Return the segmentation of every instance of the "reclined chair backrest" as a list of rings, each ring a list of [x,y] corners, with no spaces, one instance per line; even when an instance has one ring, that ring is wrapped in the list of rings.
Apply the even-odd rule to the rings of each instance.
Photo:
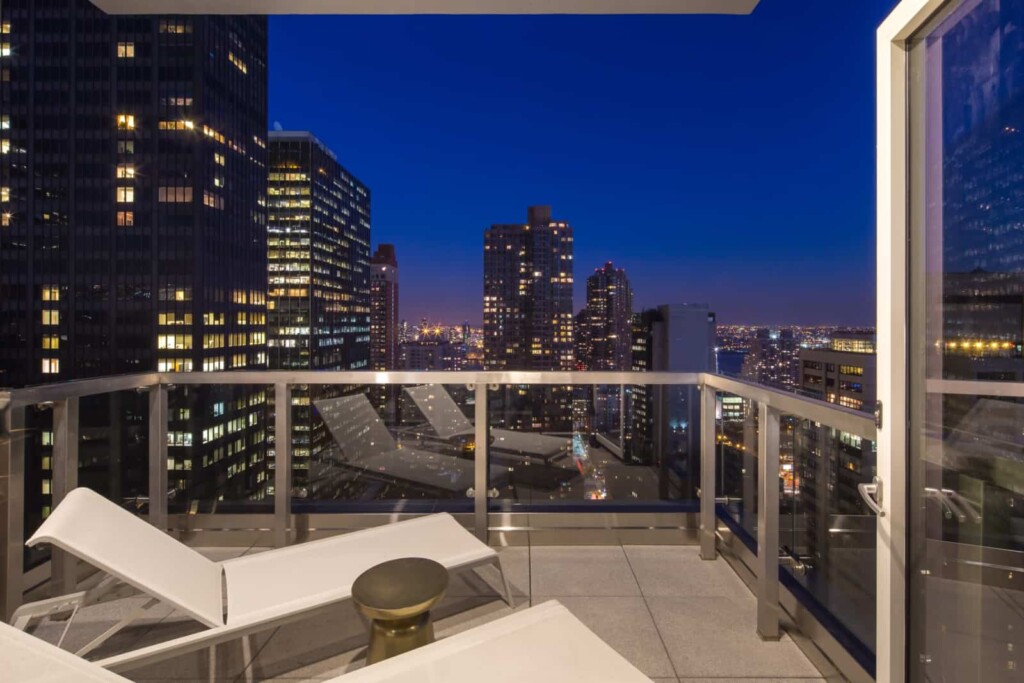
[[[474,425],[465,415],[442,385],[422,385],[414,387],[409,387],[404,390],[413,400],[417,407],[423,414],[439,437],[443,439],[448,439],[457,435],[474,433]]]
[[[222,567],[88,488],[77,488],[68,494],[27,542],[28,546],[49,543],[89,563],[147,594],[179,609],[208,626],[224,626]]]

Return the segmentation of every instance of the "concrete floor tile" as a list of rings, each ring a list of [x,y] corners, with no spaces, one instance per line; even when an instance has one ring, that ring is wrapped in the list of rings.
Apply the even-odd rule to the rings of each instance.
[[[678,677],[743,677],[754,678],[777,677],[821,677],[819,672],[787,635],[777,642],[764,642],[757,636],[755,626],[756,620],[754,604],[745,607],[726,597],[661,597],[647,600]]]
[[[706,561],[699,558],[699,548],[695,546],[624,546],[624,551],[645,597],[673,596],[677,597],[700,596],[719,596],[726,597],[747,594],[745,586],[724,560]]]
[[[552,597],[576,596],[607,597],[641,596],[639,587],[621,546],[536,546],[531,549],[531,594]]]

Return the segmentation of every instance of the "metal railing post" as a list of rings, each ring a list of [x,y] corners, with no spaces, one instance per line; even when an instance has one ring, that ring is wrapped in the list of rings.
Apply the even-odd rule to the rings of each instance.
[[[8,406],[0,412],[0,532],[4,533],[0,544],[0,613],[5,621],[9,621],[15,610],[21,605],[23,594],[25,470],[25,408]]]
[[[53,436],[51,493],[52,507],[56,508],[68,493],[78,486],[79,451],[79,397],[71,397],[53,403]],[[52,595],[64,595],[75,591],[77,584],[77,561],[74,556],[55,547],[51,550],[51,583],[54,589]]]
[[[716,453],[716,390],[706,384],[701,384],[701,488],[700,511],[700,557],[705,560],[715,560],[717,556],[716,547],[716,528],[717,524],[715,509],[716,477],[715,465]]]
[[[275,451],[274,526],[273,533],[275,547],[284,547],[288,542],[289,524],[291,509],[292,467],[292,420],[291,389],[287,383],[276,383],[275,388],[275,430],[274,439]]]
[[[778,640],[780,635],[779,576],[779,506],[780,502],[779,485],[780,460],[779,455],[780,417],[778,410],[761,401],[759,408],[758,452],[760,456],[758,471],[758,524],[757,528],[758,552],[756,560],[757,572],[757,633],[764,640]]]
[[[481,541],[488,542],[488,493],[489,489],[488,472],[488,443],[489,439],[487,402],[488,398],[488,383],[478,381],[475,385],[475,443],[474,466],[474,532]]]
[[[148,478],[149,498],[149,523],[165,532],[168,528],[168,469],[167,465],[168,453],[168,421],[169,417],[168,386],[164,384],[158,384],[149,388],[148,397],[149,423],[149,474]]]

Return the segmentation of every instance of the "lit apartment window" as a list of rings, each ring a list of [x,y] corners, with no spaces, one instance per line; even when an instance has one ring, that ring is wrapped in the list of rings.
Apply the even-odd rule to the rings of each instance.
[[[190,359],[166,359],[158,361],[158,372],[192,372],[193,364]]]
[[[225,166],[225,155],[218,153],[214,153],[213,157],[215,163],[221,166]]]
[[[10,151],[10,139],[0,139],[0,154],[8,154]]]
[[[10,117],[7,115],[0,115],[0,130],[6,130],[10,129]]]
[[[60,301],[60,294],[58,286],[47,285],[42,287],[41,294],[41,301]]]
[[[119,203],[134,203],[134,188],[130,187],[118,187],[116,190],[116,201]]]
[[[192,200],[192,187],[160,187],[158,190],[158,201],[172,203],[190,203]]]
[[[59,311],[55,310],[43,310],[41,313],[41,319],[42,325],[46,326],[59,325]]]
[[[117,142],[117,148],[118,154],[127,155],[134,155],[134,141],[130,140],[121,140]]]
[[[0,33],[5,35],[11,33],[11,22],[4,22],[0,24]]]
[[[215,209],[222,210],[224,209],[224,201],[223,197],[218,196],[208,191],[204,193],[204,205]]]
[[[135,130],[135,117],[131,114],[119,114],[117,117],[117,128],[120,130]]]
[[[58,336],[54,335],[43,335],[41,346],[43,350],[58,350],[60,345],[60,340]]]
[[[3,212],[0,216],[0,227],[10,227],[12,219],[12,214],[9,212]]]
[[[0,203],[5,203],[10,201],[10,188],[5,186],[6,187],[0,187]]]
[[[231,52],[229,50],[228,57],[229,61],[244,74],[247,74],[247,64],[242,60]]]
[[[0,43],[0,57],[7,57],[11,56],[11,47],[9,43]]]
[[[162,120],[158,122],[158,130],[170,130],[189,131],[194,130],[194,123],[192,120],[182,119],[176,120]]]
[[[220,176],[214,176],[213,182],[215,187],[220,188],[224,188],[224,178]]]
[[[117,45],[117,58],[135,58],[135,46],[134,42],[119,42]]]
[[[125,178],[130,179],[135,177],[135,169],[133,164],[118,164],[116,171],[116,178]]]
[[[134,225],[134,211],[117,211],[117,226],[122,227],[130,227]]]
[[[159,27],[160,33],[178,34],[192,33],[192,27],[190,22],[178,20],[161,20]]]
[[[60,363],[59,359],[42,359],[42,374],[56,374],[60,372]]]

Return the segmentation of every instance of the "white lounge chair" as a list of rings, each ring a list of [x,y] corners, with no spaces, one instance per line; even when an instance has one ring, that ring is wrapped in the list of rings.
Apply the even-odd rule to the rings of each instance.
[[[431,558],[453,571],[495,564],[501,574],[505,600],[512,605],[509,586],[496,551],[480,541],[445,512],[224,561],[212,561],[92,491],[81,487],[69,493],[27,543],[31,546],[47,542],[70,553],[151,597],[144,610],[159,601],[175,607],[207,627],[202,631],[103,660],[104,667],[128,668],[233,640],[270,627],[298,619],[312,611],[350,598],[352,582],[364,570],[387,560],[411,556]],[[32,618],[89,604],[91,596],[84,592],[22,606],[11,621],[24,629]],[[78,651],[83,656],[139,616],[136,611]]]
[[[419,683],[423,681],[443,681],[447,683],[566,683],[580,681],[600,681],[604,683],[652,683],[649,679],[588,629],[559,603],[551,601],[460,633],[415,650],[335,678],[325,683]],[[0,624],[0,659],[6,679],[27,683],[62,683],[66,681],[85,681],[101,683],[125,683],[128,679],[10,627]]]

